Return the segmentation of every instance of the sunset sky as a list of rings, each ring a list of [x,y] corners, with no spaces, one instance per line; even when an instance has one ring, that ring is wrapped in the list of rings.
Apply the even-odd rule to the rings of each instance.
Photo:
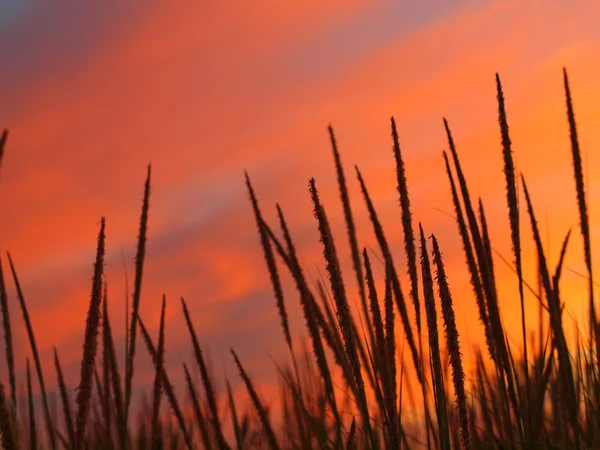
[[[120,353],[124,349],[125,265],[131,286],[144,177],[148,163],[152,162],[152,187],[147,258],[140,313],[156,338],[162,293],[167,294],[166,363],[177,387],[183,379],[182,360],[190,361],[191,349],[178,297],[186,298],[202,344],[219,376],[224,366],[238,387],[228,348],[234,347],[269,401],[275,399],[276,370],[268,355],[285,362],[287,353],[242,173],[248,170],[266,218],[275,224],[275,201],[282,205],[308,272],[316,280],[325,268],[308,192],[308,179],[314,176],[334,231],[353,305],[355,286],[327,131],[329,123],[334,127],[347,176],[361,246],[377,247],[355,176],[353,164],[360,166],[402,271],[406,273],[389,125],[392,114],[398,125],[415,219],[438,237],[446,259],[465,354],[482,338],[456,225],[446,213],[453,214],[441,153],[447,146],[441,117],[449,119],[472,193],[484,200],[494,248],[510,260],[510,243],[496,106],[494,74],[499,72],[503,82],[512,141],[518,168],[527,178],[553,268],[556,263],[559,247],[569,227],[575,227],[565,267],[584,273],[562,84],[562,66],[568,67],[588,179],[593,245],[600,243],[600,130],[600,3],[593,1],[368,1],[364,0],[287,2],[271,0],[140,2],[44,2],[4,0],[0,2],[0,127],[10,130],[0,177],[0,252],[10,251],[21,280],[50,387],[55,386],[51,346],[58,347],[69,383],[76,387],[100,217],[107,217],[107,276],[111,317]],[[511,339],[520,340],[518,297],[513,273],[496,259],[502,310]],[[8,283],[19,380],[24,381],[25,361],[31,354],[11,279]],[[566,269],[562,286],[571,316],[580,319],[585,311],[586,280]],[[304,321],[290,278],[285,276],[288,307],[296,340],[305,336]],[[152,371],[146,350],[138,340],[139,369],[135,381],[139,389],[151,386]],[[529,222],[523,213],[525,276],[535,283]],[[535,324],[537,300],[527,296],[527,313]],[[374,269],[380,283],[382,267],[377,263]]]

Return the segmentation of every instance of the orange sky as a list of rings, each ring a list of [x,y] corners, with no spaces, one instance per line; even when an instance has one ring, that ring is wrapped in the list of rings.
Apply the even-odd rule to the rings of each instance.
[[[11,130],[0,179],[0,251],[10,250],[19,271],[45,367],[51,368],[52,344],[59,348],[69,383],[76,385],[98,221],[107,216],[107,272],[113,324],[122,351],[124,334],[124,282],[121,248],[131,281],[142,189],[147,162],[154,164],[147,261],[140,314],[156,334],[161,293],[167,294],[167,363],[176,382],[182,380],[181,359],[191,356],[178,298],[186,297],[199,334],[218,371],[223,357],[232,375],[228,348],[233,345],[251,373],[274,398],[276,371],[268,356],[286,357],[279,321],[243,180],[243,169],[248,169],[266,217],[275,220],[274,202],[282,204],[309,272],[317,277],[321,250],[307,190],[309,177],[314,176],[335,231],[348,285],[354,284],[326,129],[330,122],[335,128],[350,187],[361,245],[376,246],[352,168],[359,164],[399,260],[403,261],[397,193],[389,132],[389,115],[396,116],[407,169],[414,216],[438,237],[446,258],[464,349],[482,340],[455,223],[436,209],[453,212],[440,151],[447,148],[441,117],[449,119],[473,194],[484,198],[494,247],[509,258],[509,238],[496,111],[494,73],[502,75],[517,165],[526,175],[554,266],[563,236],[577,221],[561,75],[562,66],[569,68],[582,147],[587,163],[593,242],[600,241],[600,186],[595,175],[600,164],[597,119],[600,115],[600,34],[595,23],[600,6],[594,1],[474,1],[426,2],[312,1],[293,5],[272,0],[211,2],[173,2],[133,7],[115,1],[83,3],[54,2],[51,6],[11,0],[0,5],[0,126]],[[510,336],[519,339],[518,300],[511,272],[497,260],[497,279],[506,283],[500,303]],[[13,288],[9,282],[18,367],[21,381],[29,348]],[[585,303],[585,281],[566,270],[563,286],[571,313],[580,317]],[[303,319],[292,288],[288,300],[294,336],[304,335]],[[577,227],[567,257],[567,267],[584,272]],[[151,370],[144,348],[140,347],[140,386],[151,384]],[[528,240],[524,248],[527,279],[533,281],[532,246]],[[538,315],[534,298],[527,298],[529,316]],[[49,370],[47,384],[55,385],[54,372]]]

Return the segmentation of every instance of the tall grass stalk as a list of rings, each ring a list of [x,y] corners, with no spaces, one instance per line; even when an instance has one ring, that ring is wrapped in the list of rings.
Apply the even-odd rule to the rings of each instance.
[[[400,442],[397,413],[395,401],[396,397],[394,391],[395,387],[391,380],[392,374],[391,365],[389,361],[386,345],[384,327],[380,309],[379,302],[367,250],[363,249],[363,255],[367,284],[369,295],[371,313],[373,317],[372,323],[373,323],[375,339],[374,348],[374,352],[376,372],[381,381],[383,398],[383,409],[386,415],[386,419],[389,430],[390,440],[392,448],[399,448]]]
[[[521,321],[522,333],[525,387],[526,391],[525,402],[525,408],[527,412],[527,430],[531,430],[531,389],[529,377],[529,363],[527,341],[526,321],[524,297],[520,234],[519,227],[519,209],[515,170],[513,161],[511,143],[502,86],[499,75],[496,75],[497,96],[504,164],[504,171],[506,182],[507,202],[509,210],[509,217],[512,247],[518,279],[519,295],[521,311]]]
[[[334,157],[340,196],[343,208],[353,265],[356,276],[360,299],[367,330],[369,334],[371,344],[372,346],[374,341],[373,326],[369,314],[363,274],[358,243],[356,230],[351,207],[346,180],[333,128],[330,124],[328,130]]]
[[[575,181],[580,222],[580,229],[583,240],[585,262],[588,275],[589,309],[590,345],[595,341],[597,362],[600,364],[600,327],[595,309],[594,294],[594,287],[592,267],[591,246],[589,219],[584,182],[581,154],[571,92],[566,68],[563,68],[563,78],[569,127],[574,174]]]
[[[432,377],[436,408],[436,414],[438,426],[439,440],[440,449],[447,450],[451,448],[444,381],[441,363],[441,355],[438,336],[437,313],[434,294],[433,279],[431,273],[431,269],[426,240],[421,224],[419,222],[420,242],[420,251],[423,289],[428,335],[430,353],[431,357]]]
[[[475,214],[466,180],[460,162],[448,122],[444,119],[444,126],[446,131],[449,147],[452,155],[463,200],[470,232],[473,242],[489,316],[491,333],[495,347],[496,364],[498,365],[500,382],[507,384],[507,388],[501,390],[507,394],[515,418],[519,418],[519,408],[514,377],[510,362],[506,339],[499,308],[496,288],[492,270],[489,263]],[[516,421],[517,429],[521,438],[523,434],[521,421]]]
[[[76,399],[77,406],[77,410],[75,422],[75,438],[76,448],[83,449],[92,393],[94,366],[98,343],[97,337],[99,332],[102,296],[105,244],[105,221],[102,217],[99,231],[96,259],[94,266],[94,272],[90,302],[86,321],[85,336],[81,366],[79,387]]]
[[[465,377],[462,362],[462,356],[460,348],[459,337],[455,321],[455,316],[452,298],[447,280],[442,256],[436,238],[432,234],[433,258],[436,269],[436,278],[441,305],[442,315],[444,320],[446,341],[446,345],[449,355],[452,372],[452,376],[458,412],[461,441],[462,448],[466,450],[470,448],[469,425],[468,412],[464,381]]]
[[[384,257],[389,262],[390,275],[390,279],[392,283],[392,288],[397,307],[400,313],[406,337],[419,381],[423,383],[419,354],[416,347],[411,323],[409,319],[404,299],[390,249],[374,207],[359,169],[356,167],[357,175],[367,207],[377,240]]]
[[[245,174],[247,186],[255,216],[266,263],[269,271],[279,313],[286,342],[291,352],[293,353],[293,348],[287,313],[282,289],[270,241],[267,233],[263,225],[263,221],[257,200],[252,187],[247,171]]]
[[[478,265],[478,269],[481,279],[490,321],[490,326],[497,350],[497,356],[500,358],[499,363],[502,370],[509,376],[510,372],[507,352],[503,328],[498,307],[495,288],[492,282],[491,275],[488,264],[486,260],[484,247],[480,232],[471,201],[470,196],[465,177],[462,170],[452,135],[447,121],[444,118],[444,124],[446,131],[450,149],[454,162],[460,189],[463,198],[469,229],[473,242]],[[454,204],[458,204],[458,199],[456,199]]]
[[[415,241],[412,224],[412,216],[410,208],[410,200],[408,190],[408,185],[405,172],[405,167],[400,148],[398,134],[394,118],[392,117],[391,122],[393,145],[393,151],[396,164],[397,185],[400,200],[402,223],[404,238],[404,248],[408,263],[408,269],[411,285],[410,296],[414,304],[417,329],[420,336],[421,333],[421,323],[417,262]]]
[[[469,271],[471,284],[474,292],[480,320],[485,332],[485,337],[488,350],[490,357],[495,361],[495,347],[489,319],[487,307],[482,284],[476,260],[474,255],[470,237],[463,213],[455,183],[450,166],[447,153],[443,152],[444,160],[447,174],[450,184],[452,199],[456,216],[456,220],[463,245],[467,266]]]
[[[327,269],[336,306],[336,313],[344,341],[345,349],[354,377],[359,397],[357,400],[363,417],[363,424],[367,437],[371,439],[373,448],[375,448],[372,435],[363,377],[357,350],[356,335],[353,327],[350,309],[347,299],[338,259],[333,239],[325,211],[320,202],[314,179],[310,179],[310,191],[316,217],[323,247],[323,253],[327,263]]]
[[[313,351],[324,385],[326,396],[335,420],[338,442],[341,442],[341,421],[337,405],[331,373],[323,345],[319,328],[323,329],[323,335],[328,342],[339,365],[343,369],[347,379],[351,379],[348,364],[340,341],[338,345],[337,330],[334,326],[330,329],[325,323],[325,319],[321,317],[315,298],[309,288],[296,253],[295,247],[281,208],[278,205],[278,211],[280,222],[287,248],[287,254],[271,233],[270,235],[277,248],[280,255],[285,261],[295,281],[297,289],[300,295],[300,300],[307,328],[311,339]]]
[[[394,117],[391,117],[391,124],[393,144],[393,151],[396,164],[397,187],[400,199],[401,214],[404,240],[404,248],[407,259],[408,267],[408,272],[411,284],[410,296],[414,305],[419,347],[419,356],[421,363],[420,369],[421,373],[421,379],[425,381],[421,323],[421,309],[419,296],[418,273],[415,240],[412,223],[412,216],[410,208],[410,199],[408,191],[408,184],[405,171],[405,167],[400,148],[398,133]],[[427,397],[427,382],[421,382],[424,411],[428,419],[430,415]],[[430,440],[430,421],[426,419],[427,435],[427,447],[431,449]]]
[[[145,183],[139,231],[135,263],[136,271],[135,269],[134,289],[132,301],[132,305],[131,320],[128,335],[129,340],[126,349],[125,395],[124,400],[124,427],[127,428],[128,415],[132,392],[132,382],[133,380],[136,337],[142,283],[146,248],[148,220],[149,202],[151,182],[151,165],[148,165],[146,182]]]

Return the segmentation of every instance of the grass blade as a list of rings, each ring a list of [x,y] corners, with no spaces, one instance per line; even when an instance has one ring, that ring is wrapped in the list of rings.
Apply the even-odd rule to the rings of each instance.
[[[247,374],[233,349],[230,349],[241,376],[247,388],[249,394],[256,409],[263,427],[269,447],[273,450],[279,450],[279,446],[273,430],[266,410],[259,398],[254,388],[251,380]]]
[[[206,397],[211,415],[211,420],[218,442],[220,449],[228,449],[229,447],[226,442],[222,430],[221,423],[219,417],[217,404],[214,389],[204,358],[202,351],[200,346],[184,299],[182,297],[181,299],[183,310],[187,326],[191,336],[196,360],[199,367],[201,376],[205,389]]]
[[[247,172],[245,172],[246,182],[253,208],[263,250],[270,276],[275,296],[285,338],[288,346],[293,354],[293,349],[291,336],[289,328],[288,317],[285,305],[284,298],[275,260],[268,235],[263,225],[263,221],[259,206]]]
[[[35,337],[24,297],[10,253],[7,253],[8,260],[10,265],[20,304],[30,343],[42,396],[43,407],[46,424],[46,429],[51,449],[56,450],[56,445],[54,433],[48,402],[43,374]]]

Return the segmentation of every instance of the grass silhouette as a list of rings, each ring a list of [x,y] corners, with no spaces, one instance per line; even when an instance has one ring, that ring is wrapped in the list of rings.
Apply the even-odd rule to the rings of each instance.
[[[354,285],[345,284],[333,235],[314,178],[308,184],[332,297],[320,282],[316,291],[308,283],[282,209],[277,205],[281,238],[263,216],[248,173],[246,181],[257,230],[291,362],[284,366],[273,364],[281,379],[280,407],[284,425],[280,428],[235,349],[230,351],[250,400],[248,407],[236,404],[226,375],[227,397],[219,398],[184,298],[180,302],[194,352],[194,362],[183,362],[187,397],[176,397],[163,361],[168,339],[163,328],[167,298],[163,297],[159,334],[155,344],[139,315],[150,211],[151,171],[148,166],[140,220],[134,286],[126,339],[126,357],[122,368],[117,358],[108,310],[107,286],[104,279],[105,221],[101,220],[83,350],[80,381],[75,401],[68,395],[56,347],[53,355],[63,415],[51,414],[46,385],[26,300],[11,254],[7,256],[30,346],[42,399],[43,421],[38,419],[32,396],[32,373],[27,359],[27,405],[17,403],[11,316],[4,269],[0,262],[0,298],[8,384],[0,383],[0,428],[3,448],[102,449],[172,448],[241,449],[249,448],[292,449],[471,449],[600,448],[600,324],[595,311],[589,216],[572,96],[565,69],[564,84],[580,231],[583,237],[589,299],[587,332],[570,345],[565,336],[560,280],[570,233],[566,235],[557,267],[552,273],[541,240],[534,207],[524,176],[515,170],[501,80],[496,76],[500,140],[506,184],[507,215],[519,295],[522,338],[519,350],[508,341],[502,316],[491,246],[483,202],[474,204],[448,122],[443,119],[450,153],[443,153],[458,233],[485,340],[485,348],[476,350],[473,373],[466,374],[451,293],[452,280],[447,277],[441,243],[421,223],[414,229],[406,172],[395,120],[391,118],[391,143],[396,171],[404,249],[410,283],[408,293],[413,311],[409,310],[390,247],[360,170],[356,167],[358,182],[381,253],[379,260],[385,269],[385,292],[378,292],[369,250],[359,248],[346,178],[333,128],[329,132],[352,261]],[[135,358],[138,331],[156,368],[150,402],[137,411],[138,427],[131,426]],[[292,340],[286,304],[293,296],[284,292],[281,276],[286,272],[292,277],[302,309],[309,338],[304,348]],[[527,216],[538,265],[538,293],[523,279],[521,214]],[[527,343],[524,289],[533,292],[541,307],[536,342]],[[404,392],[414,402],[411,384],[417,381],[422,419],[418,430],[402,414]],[[404,349],[397,346],[394,314],[399,313],[413,372],[405,374]],[[346,292],[357,286],[361,307],[353,311]],[[175,420],[159,414],[163,394],[167,399]],[[199,367],[202,385],[196,386],[189,371],[194,363]],[[0,137],[0,167],[8,140],[7,130]],[[519,179],[527,209],[519,208]],[[333,368],[341,373],[342,387],[334,382]],[[443,338],[438,325],[438,310],[444,327]],[[426,320],[421,322],[422,306]]]

